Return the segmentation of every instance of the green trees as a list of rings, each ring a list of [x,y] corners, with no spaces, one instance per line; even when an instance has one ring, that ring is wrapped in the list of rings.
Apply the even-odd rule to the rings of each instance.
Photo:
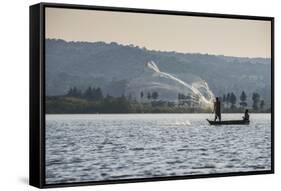
[[[222,102],[223,100],[224,104],[226,102],[226,98],[227,98],[225,94],[223,94]]]
[[[231,107],[233,110],[236,106],[236,103],[237,99],[234,93],[232,92],[230,95],[229,102],[231,103]]]
[[[94,98],[93,96],[94,100],[102,100],[103,98],[103,96],[101,88],[98,88],[93,90],[94,92]]]
[[[227,93],[226,99],[226,103],[228,107],[229,106],[231,97],[231,93]]]
[[[183,98],[183,94],[179,93],[178,94],[178,100],[182,99]]]
[[[236,104],[237,100],[236,95],[232,92],[230,93],[224,94],[222,98],[222,101],[228,108],[230,104],[230,108],[232,108],[232,109],[236,108]]]
[[[80,90],[75,87],[71,88],[68,90],[68,91],[67,95],[71,97],[81,97],[82,95],[82,94],[81,90]]]
[[[151,98],[152,96],[152,99],[156,100],[157,99],[159,95],[158,96],[158,92],[153,92]]]
[[[179,93],[178,96],[178,100],[182,100],[191,99],[191,96],[189,95],[187,95]]]
[[[151,92],[153,93],[149,92],[147,94],[147,98],[148,100],[153,99],[154,101],[157,100],[157,99],[159,96],[158,92]],[[141,99],[142,98],[144,97],[144,93],[142,91],[140,94]]]
[[[253,105],[252,106],[254,110],[258,110],[259,106],[260,99],[260,95],[257,93],[253,93],[252,97],[253,103]]]
[[[65,95],[69,97],[81,98],[93,101],[98,101],[103,99],[103,97],[102,90],[99,88],[95,88],[89,87],[83,92],[75,87],[71,88],[70,88],[67,94]]]
[[[144,93],[141,91],[140,95],[141,99],[144,97]]]
[[[105,97],[100,87],[89,87],[82,91],[76,87],[71,87],[65,95],[59,96],[46,96],[46,112],[49,113],[165,113],[198,112],[205,112],[208,110],[202,110],[199,106],[200,99],[195,95],[187,95],[180,93],[177,95],[178,99],[177,101],[166,101],[159,99],[159,93],[155,91],[148,92],[140,91],[140,99],[147,99],[140,102],[128,95],[115,96],[107,95]],[[266,105],[267,102],[261,98],[260,94],[254,92],[251,96],[244,91],[243,90],[238,98],[233,91],[232,92],[225,94],[221,97],[223,112],[230,113],[244,112],[245,107],[249,106],[250,112],[270,112],[270,105]],[[248,103],[246,98],[249,97],[252,99],[248,99]]]
[[[95,88],[89,87],[83,92],[79,89],[75,87],[71,88],[70,88],[65,96],[70,97],[81,98],[89,100],[94,101],[102,100],[103,98],[102,90],[99,88]]]
[[[88,87],[84,92],[80,90],[75,87],[70,88],[67,94],[63,96],[57,96],[47,97],[47,102],[46,100],[47,105],[46,110],[49,113],[129,113],[131,109],[131,104],[129,99],[124,95],[119,97],[115,97],[108,95],[104,98],[101,88]]]
[[[255,92],[251,95],[251,97],[250,104],[247,100],[248,97],[245,91],[243,90],[240,95],[240,103],[239,101],[240,108],[237,108],[236,105],[237,99],[236,95],[232,92],[231,93],[223,94],[223,99],[222,97],[223,102],[227,107],[226,106],[227,111],[236,111],[241,110],[241,112],[246,108],[244,107],[252,106],[253,111],[257,112],[266,111],[265,109],[266,103],[263,99],[262,101],[260,94]],[[251,103],[253,105],[250,105]]]
[[[240,105],[240,106],[244,108],[245,107],[247,107],[247,104],[246,99],[247,101],[247,96],[245,92],[243,90],[240,96],[240,102],[241,100]]]
[[[147,99],[150,100],[151,98],[151,93],[149,91],[147,94]]]
[[[93,95],[93,91],[91,87],[88,87],[84,93],[84,98],[88,99],[88,100],[92,99]]]
[[[260,105],[260,109],[263,110],[265,105],[265,104],[264,100],[261,100]]]

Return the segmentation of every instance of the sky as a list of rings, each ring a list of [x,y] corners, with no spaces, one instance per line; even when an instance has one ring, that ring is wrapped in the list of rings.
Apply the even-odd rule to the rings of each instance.
[[[270,21],[263,21],[219,18],[201,17],[151,14],[137,13],[130,13],[106,11],[87,10],[56,8],[46,8],[46,38],[61,39],[68,41],[83,41],[92,42],[103,41],[108,43],[115,42],[125,45],[132,44],[152,50],[171,51],[186,53],[196,53],[243,57],[254,57],[271,58],[271,25]]]

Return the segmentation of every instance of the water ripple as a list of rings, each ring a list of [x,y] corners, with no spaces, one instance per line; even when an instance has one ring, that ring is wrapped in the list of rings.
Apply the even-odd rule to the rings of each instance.
[[[260,114],[252,114],[250,126],[230,126],[210,127],[205,120],[210,115],[198,114],[147,114],[125,115],[47,115],[46,132],[46,183],[60,183],[108,180],[189,175],[194,174],[202,174],[264,170],[271,168],[270,159],[271,152],[270,141],[270,115]],[[223,117],[240,118],[240,114],[231,114]]]

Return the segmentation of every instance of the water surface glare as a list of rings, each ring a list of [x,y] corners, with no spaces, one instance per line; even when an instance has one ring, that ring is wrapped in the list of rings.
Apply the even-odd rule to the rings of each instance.
[[[90,114],[88,115],[46,115],[46,184],[61,183],[94,181],[174,176],[183,176],[197,174],[202,174],[267,170],[271,170],[271,123],[270,114],[251,114],[251,125],[210,126],[205,119],[214,117],[209,114],[118,114],[114,115],[108,114]],[[223,119],[240,119],[243,114],[223,114]]]

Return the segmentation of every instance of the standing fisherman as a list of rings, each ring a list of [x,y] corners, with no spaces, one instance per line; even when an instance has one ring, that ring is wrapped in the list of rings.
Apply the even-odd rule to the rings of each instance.
[[[214,109],[215,117],[214,121],[218,120],[216,119],[218,118],[220,122],[221,120],[221,105],[220,101],[218,97],[216,97],[216,101],[214,103]]]

